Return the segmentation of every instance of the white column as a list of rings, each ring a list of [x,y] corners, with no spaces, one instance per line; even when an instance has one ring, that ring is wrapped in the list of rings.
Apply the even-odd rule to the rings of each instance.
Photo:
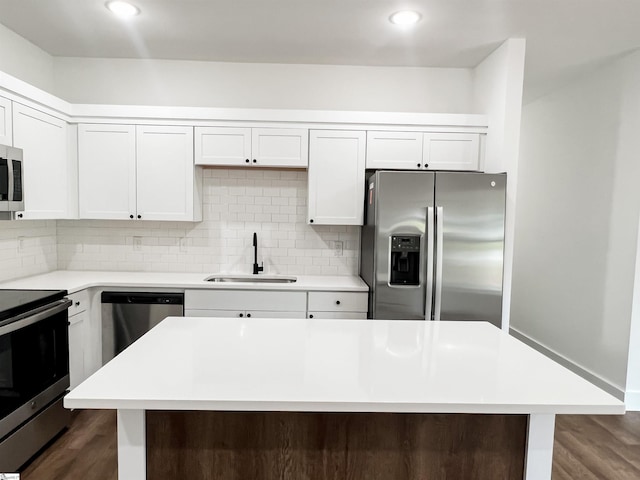
[[[551,480],[555,425],[555,414],[530,414],[528,421],[527,439],[524,480]]]
[[[118,460],[118,480],[146,480],[146,435],[145,410],[129,410],[117,409],[117,416]]]

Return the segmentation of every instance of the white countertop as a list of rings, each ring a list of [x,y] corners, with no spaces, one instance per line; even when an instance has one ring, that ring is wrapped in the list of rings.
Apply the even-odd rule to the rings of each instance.
[[[485,322],[441,322],[362,320],[261,319],[169,317],[66,396],[64,403],[67,408],[258,411],[407,412],[442,413],[573,413],[612,414],[625,412],[623,403],[497,328]]]
[[[291,275],[297,278],[296,283],[272,283],[239,282],[229,283],[205,282],[204,278],[219,272],[203,273],[180,273],[134,272],[87,271],[75,271],[59,270],[48,273],[0,283],[0,288],[11,289],[64,289],[71,293],[92,287],[147,288],[160,288],[189,289],[193,288],[214,289],[281,290],[294,291],[298,290],[309,291],[339,291],[368,292],[368,287],[359,276],[319,276]]]

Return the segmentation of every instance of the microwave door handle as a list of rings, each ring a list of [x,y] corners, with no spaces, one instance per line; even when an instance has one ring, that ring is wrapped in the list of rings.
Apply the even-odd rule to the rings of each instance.
[[[427,222],[425,230],[427,243],[426,250],[427,257],[425,266],[426,270],[425,307],[425,320],[432,320],[433,318],[432,312],[433,306],[433,288],[434,266],[434,207],[427,207]]]
[[[13,165],[13,161],[9,155],[7,159],[8,189],[8,198],[7,198],[9,202],[13,201],[14,195],[14,180]],[[11,208],[8,209],[11,210]]]
[[[435,276],[435,288],[434,311],[434,320],[439,322],[441,315],[442,278],[443,242],[443,230],[444,212],[443,207],[436,207],[436,243],[435,247],[436,251]]]

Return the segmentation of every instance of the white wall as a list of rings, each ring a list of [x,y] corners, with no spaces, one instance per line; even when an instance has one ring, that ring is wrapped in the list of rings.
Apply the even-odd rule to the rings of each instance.
[[[15,33],[4,26],[0,23],[0,72],[7,73],[48,92],[53,94],[54,84],[53,67],[54,61],[53,57],[41,49]]]
[[[507,172],[507,191],[505,229],[505,241],[503,287],[503,304],[502,327],[508,331],[509,324],[515,218],[521,116],[524,72],[525,50],[526,43],[524,39],[510,39],[505,42],[473,70],[473,112],[488,115],[489,127],[485,149],[484,171],[491,173]]]
[[[172,222],[100,221],[58,221],[58,266],[62,269],[85,270],[166,271],[214,273],[218,272],[251,273],[253,261],[252,234],[258,232],[258,261],[264,263],[266,273],[276,273],[318,275],[358,275],[359,228],[343,226],[310,226],[306,224],[307,171],[286,171],[263,169],[206,169],[204,178],[203,221],[199,223]],[[334,256],[334,241],[342,241],[343,251],[341,256]],[[142,245],[138,251],[134,246],[134,237],[139,237]]]
[[[55,92],[67,101],[79,103],[258,108],[426,112],[433,113],[470,113],[471,69],[375,67],[320,65],[261,64],[155,60],[77,58],[55,58]]]
[[[635,53],[524,107],[523,114],[521,156],[519,171],[511,320],[513,328],[604,387],[621,395],[625,390],[640,208],[640,163],[637,158],[640,144],[640,54]]]
[[[0,221],[0,281],[4,281],[47,272],[57,268],[56,232],[56,221]]]

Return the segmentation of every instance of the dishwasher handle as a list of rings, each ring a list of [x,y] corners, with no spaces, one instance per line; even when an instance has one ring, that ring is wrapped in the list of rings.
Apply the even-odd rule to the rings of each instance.
[[[184,293],[165,293],[127,292],[110,292],[104,291],[101,296],[101,302],[104,303],[129,304],[152,304],[175,305],[184,305]]]

